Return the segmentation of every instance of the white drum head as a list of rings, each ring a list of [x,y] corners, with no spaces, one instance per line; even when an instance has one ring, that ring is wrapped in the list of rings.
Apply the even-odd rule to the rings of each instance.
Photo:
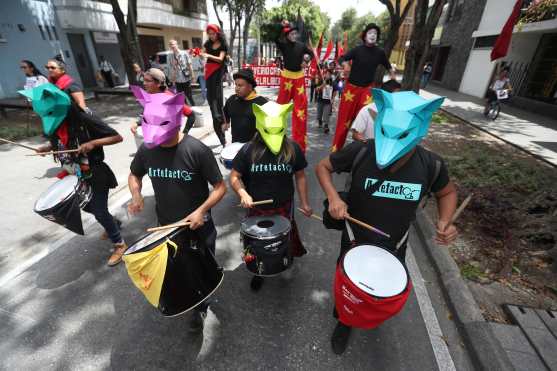
[[[237,153],[238,153],[245,143],[235,142],[223,148],[221,152],[221,156],[223,160],[228,160],[230,161],[234,159]]]
[[[408,279],[406,271],[403,265],[397,258],[387,251],[379,247],[371,245],[361,245],[355,247],[347,252],[343,260],[343,266],[345,273],[352,283],[365,292],[376,297],[386,298],[400,294],[406,288]]]
[[[135,243],[126,250],[125,255],[127,255],[140,250],[154,243],[167,237],[177,230],[177,229],[181,227],[177,227],[173,228],[159,231],[153,232],[147,235],[143,238]]]
[[[73,175],[67,175],[67,176],[59,180],[50,186],[46,191],[42,193],[37,201],[36,201],[34,210],[39,211],[43,211],[51,208],[55,206],[65,200],[70,196],[75,193],[77,187],[78,181],[77,176]]]

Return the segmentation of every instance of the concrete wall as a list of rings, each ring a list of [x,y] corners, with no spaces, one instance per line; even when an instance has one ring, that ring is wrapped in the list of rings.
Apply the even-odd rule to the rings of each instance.
[[[461,83],[458,90],[464,93],[478,97],[483,98],[488,86],[495,64],[490,61],[491,48],[483,48],[481,49],[475,49],[471,51],[463,76]]]
[[[498,35],[510,15],[517,0],[487,0],[481,20],[476,33],[474,33],[474,37],[489,35]]]
[[[180,48],[182,48],[182,41],[187,40],[191,48],[192,42],[192,37],[198,37],[203,39],[204,34],[203,31],[195,30],[187,30],[182,28],[170,27],[166,27],[162,29],[154,29],[138,27],[138,33],[141,35],[147,35],[160,36],[164,37],[165,48],[169,49],[168,48],[168,44],[169,40],[173,39],[177,40]]]
[[[440,42],[440,46],[450,46],[450,53],[444,69],[444,73],[441,82],[444,87],[454,90],[459,88],[474,41],[471,34],[477,29],[487,0],[466,0],[464,11],[462,11],[460,17],[452,20],[449,14],[447,22],[444,26],[443,33]]]
[[[68,64],[68,72],[80,82],[73,61],[73,57],[66,36],[56,18],[51,1],[20,0],[2,2],[2,10],[0,14],[0,33],[5,42],[0,42],[0,72],[0,98],[17,96],[17,90],[22,89],[25,78],[19,67],[20,60],[29,59],[46,74],[43,67],[49,58],[57,54],[63,54]],[[45,26],[54,26],[60,40],[56,40],[51,28],[51,33],[53,40],[49,40]],[[39,25],[43,26],[46,40],[43,40],[39,29]],[[18,28],[23,26],[23,32]]]
[[[508,54],[504,59],[505,61],[514,62],[530,63],[534,57],[536,51],[542,34],[540,33],[515,33],[511,39],[511,43]]]
[[[112,6],[107,3],[83,0],[54,0],[54,4],[62,27],[66,29],[85,29],[97,31],[119,32],[118,27],[112,12]],[[119,1],[123,12],[127,15],[127,1]]]
[[[183,15],[174,14],[170,5],[164,4],[157,1],[149,0],[137,0],[137,8],[138,16],[137,23],[145,25],[155,25],[159,27],[177,27],[187,29],[195,30],[203,32],[208,23],[208,18],[207,14],[196,14],[199,18],[181,16]]]

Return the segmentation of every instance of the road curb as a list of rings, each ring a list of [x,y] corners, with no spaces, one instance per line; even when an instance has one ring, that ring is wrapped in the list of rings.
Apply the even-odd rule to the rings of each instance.
[[[438,246],[433,239],[435,228],[423,211],[419,209],[414,225],[417,235],[440,278],[442,288],[452,311],[458,328],[462,334],[467,348],[475,365],[478,369],[491,371],[500,370],[515,370],[501,345],[493,333],[489,325],[485,320],[470,290],[461,276],[459,268],[446,248]]]

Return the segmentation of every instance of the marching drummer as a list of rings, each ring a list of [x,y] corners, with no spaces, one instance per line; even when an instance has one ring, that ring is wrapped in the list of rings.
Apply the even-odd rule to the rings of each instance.
[[[252,69],[241,69],[233,75],[235,83],[235,94],[229,97],[226,102],[223,110],[225,119],[225,123],[223,126],[223,131],[227,131],[231,126],[232,132],[232,142],[236,142],[245,143],[250,141],[256,133],[256,119],[252,109],[252,104],[264,105],[268,100],[264,97],[258,95],[254,88],[257,86]]]
[[[144,80],[144,85],[145,91],[151,94],[162,93],[171,95],[175,94],[166,86],[166,76],[163,71],[157,68],[151,68],[145,72],[143,76]],[[195,122],[195,113],[190,106],[184,103],[183,110],[183,115],[187,117],[185,126],[183,131],[186,135],[193,126]],[[141,121],[132,123],[130,129],[134,135],[136,135],[138,126],[141,125]]]
[[[191,240],[196,241],[197,248],[205,249],[214,255],[217,232],[211,216],[211,209],[222,199],[226,192],[226,186],[212,151],[198,139],[180,132],[181,113],[184,105],[184,96],[180,94],[173,96],[150,95],[144,91],[135,89],[134,93],[141,104],[145,106],[143,124],[144,142],[135,155],[130,167],[131,172],[128,179],[128,185],[133,198],[127,209],[133,215],[143,210],[144,202],[141,192],[143,176],[148,175],[153,186],[156,204],[156,213],[159,224],[164,225],[181,221],[190,222]],[[209,303],[204,301],[193,311],[190,323],[190,332],[200,332],[203,327]],[[214,188],[209,192],[209,183]]]
[[[241,199],[241,205],[248,209],[247,216],[274,215],[278,214],[287,218],[291,221],[290,245],[292,256],[297,257],[303,256],[307,252],[302,244],[294,218],[294,179],[301,203],[300,207],[306,216],[311,216],[312,210],[308,202],[307,183],[304,169],[308,166],[303,151],[296,142],[286,137],[287,116],[292,110],[292,104],[280,105],[274,102],[269,102],[261,106],[254,103],[253,109],[256,119],[257,132],[253,139],[240,150],[233,161],[233,168],[229,178],[231,186]],[[256,291],[261,288],[263,281],[262,276],[254,275],[250,284],[252,290]],[[254,201],[273,199],[273,204],[253,206]]]
[[[432,115],[441,105],[444,97],[429,101],[412,92],[391,93],[373,88],[373,95],[378,111],[374,129],[375,139],[365,143],[356,141],[320,161],[316,168],[317,176],[329,202],[328,212],[333,219],[342,220],[348,215],[378,228],[390,234],[391,238],[386,238],[358,226],[350,224],[356,243],[369,243],[390,250],[404,263],[409,225],[414,219],[419,202],[431,191],[437,200],[439,219],[437,223],[437,241],[442,244],[450,244],[457,236],[457,228],[450,222],[457,204],[457,194],[454,184],[450,181],[447,169],[440,156],[416,144],[427,134]],[[342,354],[347,346],[351,328],[339,320],[333,333],[331,341],[333,350],[336,354]],[[332,182],[332,172],[346,172],[351,179],[346,198],[342,199]],[[346,226],[342,234],[340,256],[347,252],[352,246]],[[333,315],[338,318],[337,307]]]
[[[44,84],[33,89],[19,92],[34,101],[34,108],[37,104],[42,106],[41,112],[37,112],[41,118],[43,126],[43,130],[49,141],[37,149],[37,153],[77,149],[77,152],[71,153],[56,154],[55,157],[62,167],[61,172],[56,176],[61,179],[68,175],[75,175],[83,181],[89,183],[92,191],[92,198],[83,210],[94,215],[95,219],[101,224],[105,231],[103,238],[110,238],[114,249],[108,260],[108,266],[115,266],[121,261],[121,257],[127,246],[120,232],[120,222],[108,211],[108,199],[109,189],[117,187],[116,177],[110,168],[104,161],[105,157],[103,147],[121,142],[123,137],[99,118],[82,108],[79,97],[83,95],[75,81],[65,73],[65,64],[57,59],[50,59],[47,64],[51,80],[56,84]],[[77,98],[73,94],[78,91]]]

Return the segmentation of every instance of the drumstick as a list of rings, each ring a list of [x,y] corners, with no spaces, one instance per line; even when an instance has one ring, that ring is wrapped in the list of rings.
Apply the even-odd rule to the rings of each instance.
[[[51,155],[67,153],[72,153],[79,152],[79,149],[73,149],[71,150],[53,151],[41,153],[28,154],[25,156],[40,156]]]
[[[453,224],[456,220],[461,214],[462,212],[467,206],[471,200],[472,196],[472,194],[469,194],[457,209],[451,220],[450,224]]]
[[[266,199],[268,200],[263,200],[254,202],[253,201],[252,206],[255,206],[260,205],[273,203],[275,201],[272,199]],[[237,206],[239,207],[243,205],[239,204]]]
[[[175,223],[167,225],[156,227],[149,228],[148,227],[147,232],[155,232],[168,229],[172,229],[173,228],[187,226],[191,224],[191,222],[177,222],[179,223]]]
[[[312,214],[308,217],[313,218],[317,220],[322,221],[324,220],[319,216],[315,214]],[[298,207],[297,210],[303,213],[304,213],[303,209],[302,209]]]
[[[22,147],[28,149],[35,151],[37,150],[36,148],[22,144],[11,141],[0,137],[0,140],[5,142],[8,143]]]
[[[350,216],[346,216],[346,219],[351,222],[359,225],[367,229],[384,236],[388,238],[392,237],[388,234],[368,224],[361,221]]]

